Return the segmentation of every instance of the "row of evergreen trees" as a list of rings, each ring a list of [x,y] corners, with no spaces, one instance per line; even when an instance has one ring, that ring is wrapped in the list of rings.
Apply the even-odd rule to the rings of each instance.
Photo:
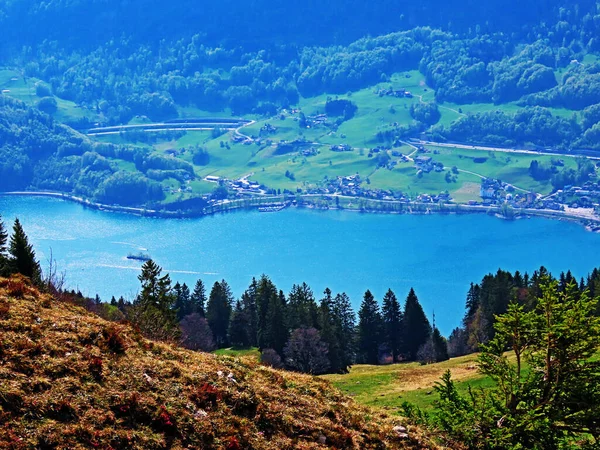
[[[354,362],[376,364],[407,360],[434,362],[448,358],[445,340],[435,326],[431,326],[413,289],[409,293],[403,310],[393,291],[389,290],[384,297],[381,309],[369,290],[365,294],[360,308],[358,324],[349,297],[344,293],[335,295],[327,288],[319,301],[307,284],[294,285],[287,296],[265,275],[253,280],[240,298],[236,301],[226,280],[215,282],[208,296],[203,282],[198,280],[192,293],[187,285],[176,283],[172,288],[169,275],[162,275],[162,270],[154,261],[144,263],[140,276],[141,292],[131,305],[112,299],[111,303],[119,307],[131,321],[150,337],[160,339],[179,339],[188,347],[207,351],[232,346],[238,348],[258,347],[262,352],[264,361],[273,365],[311,373],[345,373]]]
[[[14,222],[12,234],[10,238],[0,215],[0,276],[8,276],[15,273],[19,273],[29,277],[36,285],[41,285],[42,281],[42,273],[40,265],[36,258],[32,245],[30,244],[18,218]]]
[[[196,282],[192,292],[186,284],[173,284],[168,274],[163,275],[162,270],[154,261],[144,263],[140,276],[141,290],[132,303],[113,297],[109,305],[102,304],[99,298],[84,304],[110,319],[127,318],[149,337],[164,340],[179,340],[190,348],[208,351],[231,346],[239,348],[259,347],[267,362],[297,370],[315,373],[330,372],[345,373],[354,362],[376,364],[407,360],[430,362],[447,359],[446,343],[435,326],[431,326],[413,290],[408,295],[403,310],[395,294],[389,289],[384,297],[381,309],[370,291],[365,292],[358,316],[358,324],[349,297],[344,293],[335,295],[327,288],[319,301],[307,284],[294,285],[287,296],[265,275],[253,280],[239,300],[235,299],[226,280],[215,282],[208,296],[202,279]],[[0,217],[0,275],[8,276],[14,273],[21,273],[40,286],[52,283],[43,281],[40,265],[19,220],[15,220],[11,240]],[[73,293],[73,300],[80,301],[83,297]]]
[[[543,283],[557,281],[558,291],[561,293],[566,291],[568,286],[572,284],[580,294],[587,290],[590,297],[594,298],[600,295],[600,271],[596,268],[585,278],[577,280],[570,271],[562,272],[558,278],[553,277],[546,268],[542,266],[531,275],[517,271],[513,273],[499,269],[495,274],[491,273],[483,277],[480,283],[471,283],[466,299],[466,310],[462,325],[454,329],[448,339],[448,347],[450,356],[457,356],[479,351],[482,345],[492,340],[496,332],[494,327],[497,316],[507,312],[511,302],[515,302],[529,311],[534,308],[540,295]],[[600,307],[595,313],[600,316]]]

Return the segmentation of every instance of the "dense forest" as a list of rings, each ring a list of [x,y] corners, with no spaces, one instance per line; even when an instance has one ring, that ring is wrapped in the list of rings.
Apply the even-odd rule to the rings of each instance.
[[[298,45],[316,44],[320,45],[343,44],[367,35],[377,35],[427,25],[463,34],[479,26],[486,32],[504,32],[525,35],[533,32],[531,24],[553,23],[564,11],[567,5],[562,0],[536,0],[526,3],[513,2],[509,5],[499,0],[494,0],[483,3],[473,0],[430,0],[418,2],[383,0],[369,4],[355,0],[343,2],[338,0],[325,3],[313,0],[300,3],[291,3],[280,0],[272,1],[254,0],[245,4],[243,8],[234,0],[226,0],[219,2],[182,0],[166,3],[158,0],[122,2],[118,0],[51,0],[41,3],[34,0],[6,0],[0,7],[0,21],[9,45],[11,41],[19,41],[32,46],[44,40],[58,40],[74,48],[86,48],[122,37],[124,30],[133,41],[155,43],[180,37],[190,30],[197,30],[209,44],[223,43],[264,48],[266,44],[283,42]],[[596,3],[590,0],[577,1],[577,7],[571,9],[582,17],[595,10]],[[65,25],[60,27],[54,26],[58,22]]]
[[[344,93],[380,82],[396,71],[419,69],[435,92],[437,101],[461,103],[522,101],[523,105],[559,107],[580,110],[600,102],[597,64],[570,64],[599,49],[600,16],[593,2],[580,2],[576,5],[561,5],[560,1],[539,1],[506,9],[501,2],[465,8],[464,2],[444,2],[438,5],[387,2],[338,9],[336,4],[292,6],[254,4],[244,11],[246,27],[237,26],[236,8],[226,2],[191,7],[186,1],[172,2],[167,11],[134,1],[111,9],[105,2],[86,2],[84,15],[81,2],[47,2],[43,7],[25,0],[10,2],[5,8],[4,29],[18,28],[19,36],[7,41],[2,63],[22,67],[27,75],[45,79],[54,94],[102,112],[109,123],[123,123],[140,113],[157,120],[176,115],[175,105],[191,104],[214,111],[229,106],[235,114],[273,110],[269,105],[286,106],[296,104],[299,96],[310,96],[322,93]],[[560,124],[560,131],[545,141],[565,145],[585,131]],[[536,140],[536,134],[515,136],[503,130],[504,124],[487,132],[517,141]],[[248,27],[270,38],[259,47],[253,46]],[[67,23],[72,20],[80,26],[51,28],[54,33],[39,24]],[[286,14],[285,27],[269,31],[280,14]],[[180,19],[194,21],[195,15],[212,17],[187,27]],[[307,23],[315,23],[317,31],[293,32]],[[23,21],[35,24],[35,32],[24,33]],[[460,130],[443,130],[450,139],[460,135]],[[526,117],[505,118],[517,124],[526,122]],[[102,30],[102,35],[93,40],[89,30]],[[340,29],[353,31],[336,40]],[[556,69],[566,69],[560,80],[555,75]],[[220,30],[216,35],[205,30],[214,27]],[[359,17],[362,27],[350,26]],[[317,41],[308,46],[304,38]],[[116,14],[121,20],[106,20]],[[534,130],[539,138],[544,130]],[[23,39],[34,40],[23,46]],[[229,23],[219,27],[220,19]],[[430,12],[432,6],[440,18]],[[272,38],[281,34],[281,41]],[[217,13],[223,8],[228,14]]]
[[[169,3],[100,1],[49,1],[11,0],[0,5],[0,27],[7,38],[1,42],[0,65],[16,69],[24,80],[34,78],[37,112],[2,97],[0,113],[6,138],[0,140],[0,168],[3,190],[30,188],[59,190],[107,203],[154,206],[166,196],[158,183],[168,178],[182,182],[195,178],[191,162],[202,158],[169,158],[122,145],[98,145],[54,122],[56,99],[72,102],[88,114],[65,118],[65,124],[83,132],[94,125],[124,124],[138,118],[159,121],[176,118],[184,106],[212,113],[273,117],[284,108],[295,107],[301,99],[323,94],[344,95],[391,80],[393,73],[418,70],[435,94],[433,102],[412,104],[410,111],[413,121],[382,130],[364,130],[365,136],[388,145],[427,131],[432,139],[511,147],[523,145],[564,150],[579,147],[595,149],[600,146],[600,64],[595,56],[600,49],[600,12],[595,2],[587,1],[572,4],[557,0],[543,0],[507,6],[502,2],[429,2],[419,3],[382,1],[375,4],[304,2],[300,4],[254,1],[242,10],[229,2],[191,2],[182,0]],[[449,108],[461,114],[454,122],[441,121],[440,107]],[[477,103],[498,107],[463,114],[461,106]],[[10,129],[15,126],[23,131],[18,139]],[[35,130],[47,128],[44,138]]]
[[[133,205],[152,205],[164,198],[164,193],[158,181],[166,177],[185,180],[194,178],[193,166],[183,160],[151,153],[139,147],[98,143],[66,126],[59,123],[47,114],[3,95],[0,99],[0,176],[3,190],[22,190],[30,188],[71,193],[108,204]],[[114,158],[132,163],[138,172],[121,170]],[[190,147],[189,152],[196,151]]]

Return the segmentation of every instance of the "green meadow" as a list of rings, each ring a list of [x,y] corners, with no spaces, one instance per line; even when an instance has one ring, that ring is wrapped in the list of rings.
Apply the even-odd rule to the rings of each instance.
[[[173,149],[182,149],[196,146],[205,148],[210,154],[209,165],[194,167],[197,178],[185,186],[192,189],[192,193],[180,193],[180,182],[171,178],[161,183],[170,189],[166,202],[187,196],[210,193],[216,186],[203,180],[207,175],[235,179],[246,176],[272,189],[295,191],[320,186],[324,181],[340,176],[359,174],[363,180],[362,188],[399,191],[412,196],[448,191],[457,202],[480,201],[479,188],[482,177],[498,178],[522,190],[545,194],[551,193],[552,187],[549,182],[538,182],[529,175],[528,169],[532,159],[549,164],[552,157],[522,153],[492,152],[458,148],[428,148],[428,155],[445,166],[443,171],[419,174],[412,161],[404,161],[387,151],[395,166],[388,168],[378,167],[376,155],[369,157],[369,149],[380,145],[376,138],[377,132],[412,123],[410,108],[413,103],[434,101],[435,91],[425,84],[424,76],[417,71],[392,74],[389,80],[367,88],[341,95],[324,94],[309,98],[301,98],[298,107],[307,117],[324,113],[328,97],[352,100],[359,108],[353,118],[340,124],[335,131],[325,126],[301,129],[298,123],[299,113],[295,110],[284,110],[278,116],[267,118],[251,115],[244,117],[256,122],[238,131],[254,138],[259,137],[261,128],[268,124],[276,128],[276,132],[262,137],[260,143],[245,144],[233,142],[234,132],[228,132],[215,138],[212,131],[185,131],[175,139],[166,139],[157,135],[151,144],[132,141],[130,136],[119,134],[95,137],[97,141],[140,146],[161,153]],[[33,106],[41,99],[36,96],[36,85],[40,80],[25,77],[14,69],[0,70],[0,89],[7,95],[13,96]],[[486,103],[466,105],[439,104],[442,125],[447,125],[467,114],[491,111],[517,112],[520,107],[515,103],[496,105]],[[69,101],[55,97],[58,109],[54,117],[60,121],[71,121],[86,117],[94,121],[98,117],[94,112],[84,109]],[[298,151],[281,155],[277,150],[277,144],[283,141],[290,142],[301,138],[317,151],[316,155],[304,156]],[[178,108],[179,117],[230,117],[231,111],[204,111],[190,106]],[[381,97],[376,93],[383,88],[404,89],[413,93],[412,98]],[[335,152],[330,150],[330,145],[348,144],[354,149],[350,152]],[[415,149],[406,144],[393,150],[406,155],[416,156]],[[123,170],[135,170],[134,164],[115,159],[117,167]],[[564,157],[565,168],[576,168],[575,158]],[[570,117],[573,111],[555,109],[554,114]],[[188,151],[178,156],[192,163],[192,152]],[[135,117],[130,124],[146,123],[148,118]],[[446,175],[452,168],[459,169],[449,182]]]
[[[4,94],[18,99],[31,106],[36,106],[41,98],[36,95],[36,86],[41,80],[25,76],[21,73],[15,70],[7,69],[0,69],[0,90]],[[53,117],[60,122],[68,122],[86,117],[94,121],[98,116],[93,112],[83,108],[71,101],[52,96],[57,101],[57,110]]]
[[[361,365],[353,365],[349,374],[338,375],[334,374],[321,376],[343,392],[352,397],[359,403],[370,406],[398,412],[405,401],[424,410],[430,410],[438,396],[434,391],[434,387],[444,373],[449,369],[460,393],[467,394],[469,389],[483,388],[493,386],[493,382],[478,373],[476,366],[477,354],[462,357],[454,358],[444,362],[428,365],[421,365],[417,363],[405,363],[381,366]]]

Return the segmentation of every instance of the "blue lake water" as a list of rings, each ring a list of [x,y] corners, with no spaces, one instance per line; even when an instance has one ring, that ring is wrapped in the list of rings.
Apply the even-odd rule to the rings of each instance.
[[[63,200],[35,197],[0,197],[0,213],[9,229],[17,215],[35,248],[44,270],[51,251],[61,271],[65,271],[68,286],[91,296],[98,293],[104,301],[115,295],[132,299],[137,291],[140,262],[125,259],[128,253],[147,252],[174,279],[192,286],[199,277],[210,287],[215,280],[226,279],[238,297],[254,276],[269,275],[279,288],[287,292],[294,283],[308,282],[319,299],[326,286],[334,292],[348,292],[357,311],[365,289],[370,289],[379,300],[389,287],[403,300],[413,286],[428,316],[435,311],[436,322],[445,335],[460,323],[464,310],[465,295],[471,282],[478,282],[485,274],[498,269],[532,271],[544,265],[554,273],[570,269],[577,277],[584,276],[599,264],[600,234],[589,233],[578,224],[537,218],[510,222],[483,215],[440,216],[381,215],[334,211],[318,211],[290,209],[275,213],[240,212],[194,219],[162,219],[96,211]]]

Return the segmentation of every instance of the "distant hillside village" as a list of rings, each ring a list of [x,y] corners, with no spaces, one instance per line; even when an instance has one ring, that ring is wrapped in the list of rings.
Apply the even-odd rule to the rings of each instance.
[[[295,191],[289,190],[272,189],[249,179],[255,173],[251,173],[241,178],[233,180],[216,176],[206,176],[204,180],[225,187],[230,193],[230,197],[238,198],[285,194],[292,195],[309,195],[322,196],[324,200],[331,201],[337,196],[352,197],[389,202],[435,204],[449,205],[455,201],[446,190],[434,195],[425,193],[408,194],[398,190],[371,188],[369,177],[363,178],[358,173],[330,178],[326,177],[317,185],[297,187]],[[515,209],[528,209],[564,211],[565,207],[574,208],[593,208],[596,215],[600,215],[600,181],[588,181],[582,186],[568,185],[546,196],[520,189],[502,180],[491,178],[482,178],[479,193],[481,200],[469,200],[468,206],[509,206]],[[425,145],[414,145],[412,153],[404,154],[394,147],[382,145],[368,149],[368,158],[376,158],[378,168],[392,170],[400,164],[412,164],[418,178],[433,172],[445,172],[448,184],[455,181],[459,172],[456,167],[451,168],[445,167],[443,163],[435,160],[440,151],[428,149]],[[320,154],[322,145],[311,142],[302,137],[291,141],[282,140],[277,143],[266,142],[275,148],[274,153],[294,157],[309,158]],[[263,139],[276,132],[277,127],[267,123],[260,129],[260,137],[247,137],[233,136],[232,139],[247,144],[264,144]],[[328,145],[328,150],[334,152],[343,152],[366,151],[366,149],[358,149],[346,144]],[[327,115],[306,118],[307,122],[314,123],[313,119],[322,120],[319,125],[327,122]],[[219,203],[222,199],[206,196],[209,204]],[[295,180],[295,175],[288,170],[284,175],[291,180]],[[396,91],[385,91],[379,95],[397,95]],[[557,160],[555,164],[564,165],[563,160]]]

